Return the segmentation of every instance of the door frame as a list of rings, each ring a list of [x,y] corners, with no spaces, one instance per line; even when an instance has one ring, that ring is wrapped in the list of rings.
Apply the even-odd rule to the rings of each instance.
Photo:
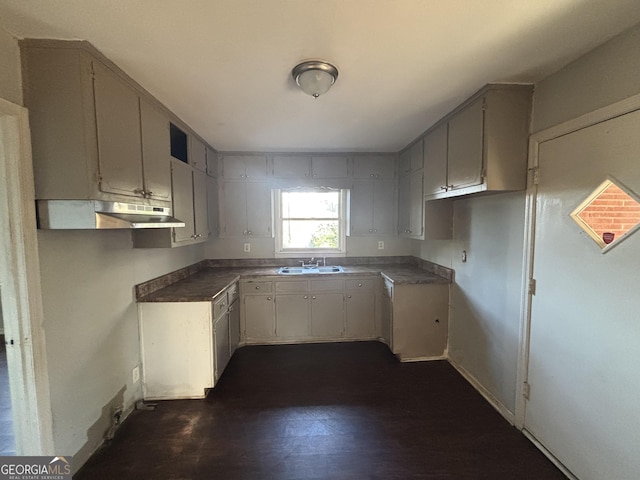
[[[0,223],[3,227],[0,231],[0,247],[2,262],[0,266],[1,301],[2,305],[14,425],[14,433],[17,455],[54,455],[54,448],[50,394],[43,322],[44,318],[43,311],[35,209],[35,197],[30,133],[27,109],[0,98]]]
[[[515,426],[523,431],[525,427],[526,407],[525,386],[528,379],[528,370],[530,347],[531,308],[533,295],[529,290],[530,280],[535,278],[534,273],[537,184],[533,181],[536,176],[539,163],[539,148],[542,143],[612,119],[640,109],[640,93],[631,97],[593,111],[531,135],[529,143],[529,161],[528,166],[529,176],[526,194],[525,219],[525,234],[523,254],[523,270],[520,337],[517,374],[516,393]],[[540,448],[545,449],[538,442],[534,442]]]

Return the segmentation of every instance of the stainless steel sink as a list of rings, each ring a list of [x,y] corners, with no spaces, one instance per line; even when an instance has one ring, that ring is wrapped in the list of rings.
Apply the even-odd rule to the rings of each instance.
[[[303,267],[282,267],[278,269],[277,273],[285,275],[293,275],[316,274],[323,274],[340,273],[344,272],[343,267],[339,266],[307,266]]]

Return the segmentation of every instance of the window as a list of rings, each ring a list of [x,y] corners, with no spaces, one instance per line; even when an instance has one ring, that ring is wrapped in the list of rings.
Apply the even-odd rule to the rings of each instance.
[[[346,201],[346,190],[324,189],[305,189],[279,190],[275,191],[276,254],[281,256],[320,255],[328,255],[343,256],[345,251]]]

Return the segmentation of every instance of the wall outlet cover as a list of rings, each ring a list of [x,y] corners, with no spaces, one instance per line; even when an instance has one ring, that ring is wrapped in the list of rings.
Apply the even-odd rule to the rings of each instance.
[[[140,373],[139,366],[137,366],[133,368],[132,373],[132,380],[134,384],[138,382],[140,378]]]
[[[251,244],[249,243],[244,243],[244,252],[250,252],[250,250]]]
[[[383,250],[384,248],[384,241],[378,241],[378,248],[379,250]]]

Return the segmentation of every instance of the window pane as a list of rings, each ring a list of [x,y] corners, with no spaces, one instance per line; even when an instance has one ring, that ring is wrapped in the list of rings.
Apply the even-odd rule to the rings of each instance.
[[[282,192],[282,218],[339,218],[339,205],[340,193],[337,191],[329,192]]]
[[[283,220],[283,248],[300,248],[304,249],[315,248],[338,248],[339,221],[313,220]]]

